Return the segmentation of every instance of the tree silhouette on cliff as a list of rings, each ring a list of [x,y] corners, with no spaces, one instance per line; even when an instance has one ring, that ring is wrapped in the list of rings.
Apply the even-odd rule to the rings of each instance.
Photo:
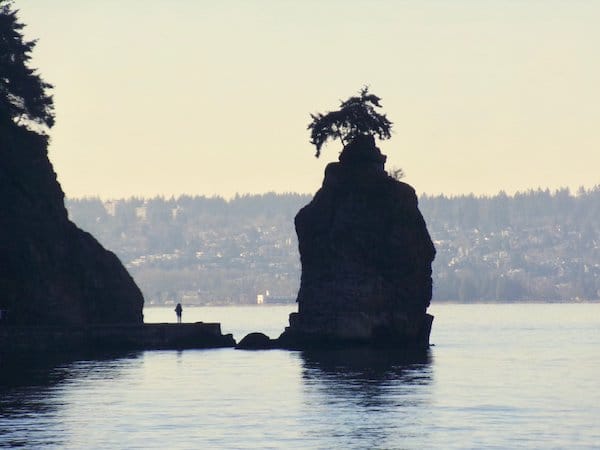
[[[375,108],[381,108],[380,97],[370,93],[367,85],[360,90],[360,95],[351,97],[341,103],[339,110],[329,112],[325,114],[311,114],[312,122],[307,126],[311,133],[310,141],[316,148],[316,158],[320,156],[322,146],[330,139],[339,139],[344,147],[351,142],[358,136],[365,135],[376,136],[380,139],[390,139],[392,122],[388,120],[385,114],[378,113]]]
[[[8,128],[12,125],[23,127],[41,134],[45,134],[43,129],[52,127],[54,123],[54,108],[52,96],[46,92],[53,87],[42,80],[35,70],[29,67],[30,55],[37,41],[25,41],[21,31],[25,26],[17,20],[17,11],[12,9],[12,1],[0,0],[0,122],[2,129]]]

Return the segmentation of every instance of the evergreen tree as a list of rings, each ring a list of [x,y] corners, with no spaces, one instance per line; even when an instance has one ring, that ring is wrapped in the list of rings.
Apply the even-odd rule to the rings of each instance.
[[[367,85],[360,92],[360,96],[354,96],[341,103],[339,110],[326,113],[311,114],[312,122],[307,126],[311,133],[310,141],[316,148],[316,157],[320,156],[322,146],[330,139],[339,139],[344,146],[348,144],[359,135],[376,135],[380,139],[389,139],[391,135],[391,123],[384,114],[380,114],[374,109],[381,106],[379,97],[369,93]]]
[[[54,122],[54,109],[52,96],[46,92],[53,87],[42,80],[35,69],[29,68],[30,54],[35,46],[36,41],[26,41],[21,31],[25,26],[17,20],[17,11],[12,9],[12,2],[7,0],[0,0],[0,128],[5,132],[12,126],[24,127],[39,134],[45,134],[44,130],[53,126]]]

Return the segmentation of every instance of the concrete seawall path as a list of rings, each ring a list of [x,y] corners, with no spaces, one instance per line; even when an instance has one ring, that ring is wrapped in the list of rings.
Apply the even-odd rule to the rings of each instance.
[[[194,349],[234,347],[236,343],[231,334],[222,335],[220,323],[197,322],[178,324],[165,323],[149,324],[126,324],[94,325],[77,327],[29,326],[0,326],[0,354],[21,354],[30,352],[59,353],[105,350],[143,350],[176,349]]]

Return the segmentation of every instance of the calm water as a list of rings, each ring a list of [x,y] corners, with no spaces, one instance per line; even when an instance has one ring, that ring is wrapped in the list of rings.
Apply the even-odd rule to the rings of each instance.
[[[0,367],[0,447],[51,448],[362,448],[600,448],[600,304],[554,305],[435,305],[430,310],[435,316],[430,357],[424,361],[408,362],[387,353],[359,352],[302,353],[276,350],[247,352],[232,349],[140,352],[91,360]],[[185,308],[184,320],[221,321],[225,332],[232,332],[238,340],[249,331],[262,331],[274,337],[282,331],[292,306],[264,307]],[[147,322],[174,320],[175,314],[169,309],[150,309],[145,312]]]

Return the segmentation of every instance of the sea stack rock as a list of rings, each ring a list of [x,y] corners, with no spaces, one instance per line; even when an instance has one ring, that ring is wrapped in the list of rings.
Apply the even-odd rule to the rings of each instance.
[[[89,234],[79,229],[69,220],[64,204],[64,196],[47,156],[47,137],[30,131],[7,121],[1,124],[0,143],[0,305],[1,312],[0,325],[56,325],[60,326],[97,324],[142,323],[143,298],[139,289],[118,258],[111,252],[106,250]]]
[[[299,211],[295,219],[302,269],[301,283],[297,299],[299,312],[290,314],[289,325],[279,339],[280,346],[290,348],[307,348],[316,346],[365,344],[383,347],[414,348],[427,348],[433,317],[426,313],[432,294],[431,264],[435,256],[435,249],[418,206],[416,194],[412,187],[389,176],[384,169],[386,158],[376,146],[373,136],[358,136],[340,153],[339,162],[329,164],[326,169],[323,184],[311,202]]]

